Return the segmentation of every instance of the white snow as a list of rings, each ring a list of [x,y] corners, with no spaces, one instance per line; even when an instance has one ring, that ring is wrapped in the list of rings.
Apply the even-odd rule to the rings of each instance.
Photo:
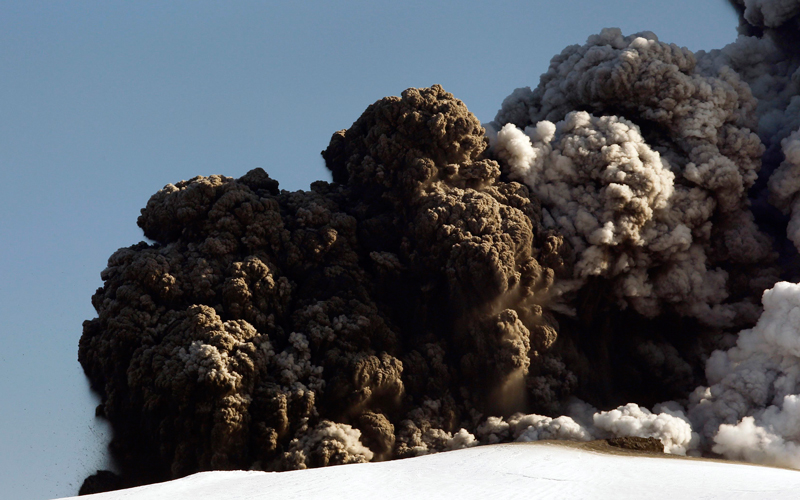
[[[612,498],[616,500],[638,498],[659,499],[694,498],[711,499],[768,499],[796,498],[800,489],[800,471],[722,462],[668,458],[612,455],[548,443],[490,445],[402,460],[376,463],[357,464],[278,473],[248,471],[206,472],[169,482],[83,497],[89,500],[217,500],[264,500],[364,498],[377,499],[482,499],[491,498],[514,499],[589,499]]]

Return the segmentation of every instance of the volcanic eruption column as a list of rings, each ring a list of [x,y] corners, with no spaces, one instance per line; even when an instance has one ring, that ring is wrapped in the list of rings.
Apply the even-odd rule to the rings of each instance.
[[[85,322],[78,357],[102,403],[98,410],[115,429],[110,449],[120,472],[109,487],[123,487],[179,477],[205,469],[285,470],[397,458],[509,440],[588,439],[634,436],[659,438],[669,453],[707,454],[800,468],[800,285],[776,281],[800,279],[795,246],[800,238],[800,1],[733,1],[741,15],[740,38],[721,50],[695,54],[645,33],[627,36],[612,28],[556,55],[537,88],[516,89],[485,129],[460,101],[437,85],[373,103],[349,129],[335,133],[323,155],[334,182],[315,182],[309,191],[285,192],[260,168],[238,179],[221,176],[199,177],[163,188],[150,199],[137,222],[150,242],[114,252],[102,274],[104,284],[91,299],[99,317]],[[83,492],[97,491],[105,474],[87,479]]]

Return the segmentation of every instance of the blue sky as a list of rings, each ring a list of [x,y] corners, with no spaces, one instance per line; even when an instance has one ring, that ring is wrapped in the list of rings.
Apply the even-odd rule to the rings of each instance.
[[[319,155],[334,131],[348,127],[373,101],[409,88],[439,83],[462,100],[483,121],[492,120],[504,97],[519,86],[535,86],[553,55],[607,26],[618,26],[627,34],[645,30],[693,50],[719,48],[736,38],[737,18],[724,0],[652,2],[628,0],[590,0],[461,2],[410,1],[220,2],[18,1],[0,0],[0,174],[6,186],[0,199],[0,413],[0,498],[39,499],[75,495],[83,477],[104,465],[107,429],[94,419],[94,400],[76,358],[82,321],[95,316],[89,297],[102,284],[99,275],[112,251],[143,239],[135,220],[150,196],[165,185],[198,175],[221,174],[237,177],[255,167],[263,167],[287,189],[304,189],[316,179],[330,179]]]

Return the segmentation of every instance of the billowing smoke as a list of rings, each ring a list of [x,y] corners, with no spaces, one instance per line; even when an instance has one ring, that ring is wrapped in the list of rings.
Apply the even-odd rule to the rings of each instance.
[[[483,157],[488,141],[478,120],[454,97],[436,85],[374,103],[348,131],[336,132],[324,154],[335,183],[316,182],[308,192],[282,192],[263,170],[254,170],[238,180],[221,176],[199,177],[166,187],[150,199],[138,222],[153,244],[142,243],[115,252],[102,276],[106,284],[92,299],[100,317],[86,323],[78,354],[89,378],[103,397],[102,412],[116,428],[111,450],[129,484],[181,476],[197,470],[252,467],[281,470],[384,459],[468,446],[476,441],[463,427],[473,427],[482,414],[506,413],[525,404],[527,383],[546,388],[547,382],[527,381],[531,363],[556,340],[556,320],[541,305],[558,274],[569,276],[562,237],[542,227],[540,207],[524,185],[500,180],[499,164]]]
[[[759,230],[748,207],[747,192],[756,179],[763,147],[754,131],[756,103],[746,85],[728,67],[709,75],[700,72],[692,52],[660,42],[652,33],[623,37],[618,29],[607,29],[581,46],[571,46],[555,58],[536,90],[519,89],[507,98],[491,127],[498,129],[494,147],[500,159],[509,165],[509,177],[527,184],[544,206],[544,223],[566,235],[578,253],[574,278],[601,276],[614,282],[614,291],[622,306],[629,305],[645,316],[655,317],[666,307],[710,325],[725,327],[757,319],[752,293],[771,285],[777,276],[770,266],[772,250],[768,237]]]
[[[789,232],[789,245],[800,242],[798,231],[800,224],[795,207],[798,190],[796,179],[799,175],[794,143],[798,137],[791,134],[800,128],[800,36],[800,3],[796,0],[730,0],[740,14],[739,38],[722,49],[699,54],[699,63],[710,71],[716,68],[731,68],[748,84],[758,101],[756,112],[758,123],[756,130],[766,149],[758,182],[749,195],[754,202],[754,211],[762,228],[780,233],[785,231],[786,222],[780,212],[792,218]],[[778,245],[778,249],[787,254],[786,249]]]
[[[93,302],[99,317],[85,322],[78,357],[103,402],[97,410],[115,429],[110,449],[120,474],[94,476],[83,491],[101,489],[100,478],[118,487],[164,480],[211,469],[285,470],[392,459],[510,440],[652,438],[668,453],[717,456],[800,468],[800,286],[783,281],[799,279],[795,246],[800,240],[800,85],[798,44],[800,2],[733,1],[742,16],[739,40],[721,50],[694,54],[646,32],[629,36],[610,28],[556,55],[537,88],[516,89],[504,102],[495,120],[483,126],[462,103],[439,86],[407,91],[372,104],[350,128],[335,133],[323,155],[333,182],[316,181],[308,191],[286,192],[260,168],[237,179],[221,176],[199,177],[166,186],[149,200],[137,222],[149,240],[112,254]]]
[[[800,468],[800,285],[782,282],[764,293],[764,312],[754,328],[741,331],[735,346],[726,351],[715,351],[709,359],[706,368],[709,387],[698,387],[690,396],[690,419],[706,441],[706,447],[713,444],[712,451],[731,458]]]

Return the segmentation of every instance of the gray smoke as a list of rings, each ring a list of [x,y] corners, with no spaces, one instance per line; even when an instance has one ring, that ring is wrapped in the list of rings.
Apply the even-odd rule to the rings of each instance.
[[[751,294],[773,284],[779,274],[771,265],[773,251],[768,237],[756,227],[746,194],[755,181],[764,147],[754,132],[756,102],[748,88],[728,67],[707,75],[699,70],[692,52],[660,42],[651,32],[625,37],[615,28],[589,38],[586,45],[569,47],[556,57],[536,89],[517,89],[504,103],[490,129],[497,131],[494,148],[499,158],[508,164],[509,177],[525,182],[542,201],[546,222],[566,236],[580,254],[575,270],[576,280],[599,275],[615,281],[614,291],[623,306],[629,304],[642,314],[654,317],[666,307],[714,326],[725,327],[754,321],[758,313]]]
[[[724,328],[754,320],[753,299],[764,289],[763,313],[754,327],[739,332],[735,347],[713,351],[705,365],[706,382],[681,401],[656,405],[690,426],[691,438],[676,441],[691,454],[717,454],[733,459],[800,468],[799,361],[795,344],[800,336],[800,288],[784,281],[770,288],[779,274],[796,278],[796,252],[786,249],[782,241],[800,242],[800,56],[798,44],[800,1],[735,1],[743,18],[739,39],[721,50],[697,54],[660,42],[649,32],[623,38],[619,30],[606,30],[583,45],[570,47],[554,59],[537,89],[519,89],[507,98],[490,129],[493,148],[509,176],[526,183],[542,202],[545,224],[562,232],[578,251],[574,277],[581,287],[588,274],[610,278],[619,301],[645,315],[661,314],[665,306],[712,327]],[[750,275],[749,292],[732,292],[731,283],[741,283],[740,272]],[[606,413],[595,412],[586,430],[597,437],[596,423]],[[772,247],[781,252],[782,269],[776,268]],[[680,279],[696,286],[670,286],[662,283]],[[788,220],[775,217],[776,209],[790,216]],[[668,435],[681,435],[676,426]]]

